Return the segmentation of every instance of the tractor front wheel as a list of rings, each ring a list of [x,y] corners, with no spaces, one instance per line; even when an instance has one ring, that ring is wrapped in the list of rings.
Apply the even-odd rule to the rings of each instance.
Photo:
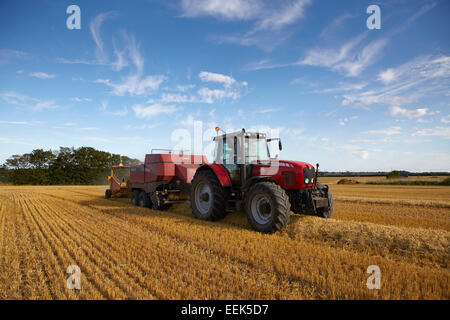
[[[317,214],[319,217],[326,218],[331,218],[331,216],[334,210],[334,203],[332,194],[329,191],[328,194],[328,200],[329,206],[324,208],[318,208],[317,210]]]
[[[206,170],[200,170],[202,171],[197,171],[192,181],[191,192],[191,206],[194,216],[199,219],[214,221],[224,218],[226,214],[226,199],[224,190],[213,172]]]
[[[245,205],[245,209],[248,221],[254,230],[264,233],[271,233],[283,229],[288,223],[290,219],[290,205],[289,198],[284,190],[278,185],[272,182],[259,182],[251,187],[246,196]]]

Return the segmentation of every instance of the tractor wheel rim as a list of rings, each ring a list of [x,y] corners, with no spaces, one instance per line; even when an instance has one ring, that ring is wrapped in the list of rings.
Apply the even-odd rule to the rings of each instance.
[[[196,186],[195,191],[195,200],[196,206],[200,212],[200,213],[204,214],[208,213],[209,210],[211,206],[212,200],[212,194],[211,189],[209,185],[203,182],[201,182]]]
[[[251,211],[253,216],[257,223],[262,224],[266,224],[270,219],[272,215],[272,206],[270,200],[266,195],[262,194],[259,194],[254,196],[251,202]]]

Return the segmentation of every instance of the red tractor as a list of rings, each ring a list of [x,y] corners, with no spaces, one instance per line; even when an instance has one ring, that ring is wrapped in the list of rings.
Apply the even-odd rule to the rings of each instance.
[[[247,132],[243,130],[229,134],[219,135],[214,138],[215,143],[214,162],[208,163],[206,157],[201,155],[186,155],[169,151],[165,154],[160,152],[146,155],[144,164],[131,168],[130,183],[132,194],[131,200],[132,204],[155,209],[165,209],[172,203],[183,201],[190,201],[193,214],[199,219],[214,221],[224,218],[228,212],[244,209],[250,224],[256,231],[270,233],[284,228],[289,221],[291,211],[298,214],[309,214],[329,218],[333,211],[333,199],[328,187],[317,182],[318,164],[316,169],[310,164],[303,162],[281,160],[270,158],[268,142],[276,140],[281,151],[282,147],[280,139],[267,139],[264,133]]]

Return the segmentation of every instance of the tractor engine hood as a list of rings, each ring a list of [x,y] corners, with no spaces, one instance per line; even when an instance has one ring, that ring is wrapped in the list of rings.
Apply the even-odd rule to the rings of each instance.
[[[253,163],[252,176],[267,176],[269,177],[285,189],[303,189],[312,187],[315,173],[314,166],[305,162],[285,160],[278,161]]]

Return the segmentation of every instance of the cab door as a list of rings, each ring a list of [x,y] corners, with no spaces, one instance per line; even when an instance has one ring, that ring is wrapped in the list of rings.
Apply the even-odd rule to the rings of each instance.
[[[238,140],[236,136],[232,137],[228,137],[224,136],[223,141],[222,147],[223,146],[222,152],[223,158],[223,165],[227,170],[230,176],[231,181],[233,185],[240,185],[241,183],[240,167],[238,164]]]

